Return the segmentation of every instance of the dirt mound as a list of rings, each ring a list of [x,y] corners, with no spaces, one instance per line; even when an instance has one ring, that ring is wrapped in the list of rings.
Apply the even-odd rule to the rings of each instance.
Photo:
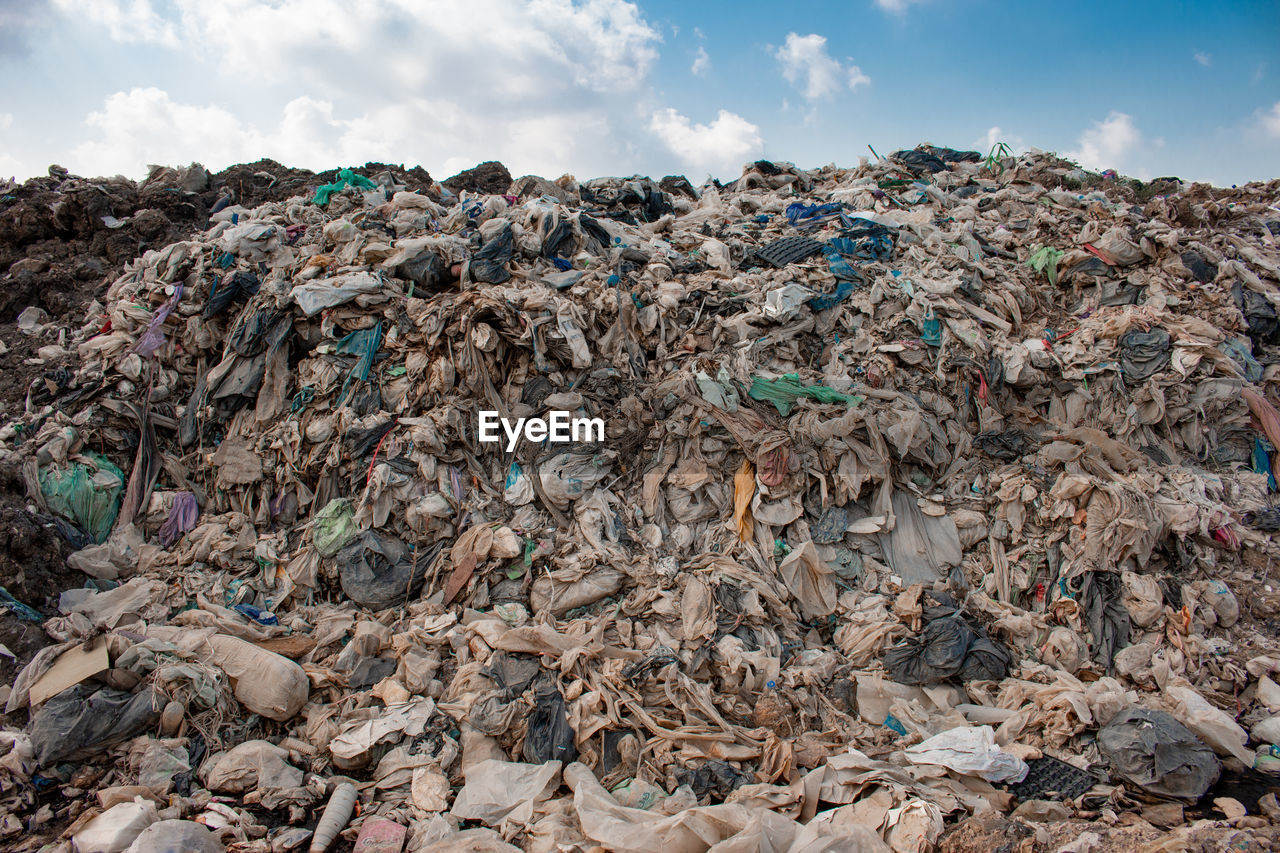
[[[512,182],[512,176],[503,164],[495,161],[487,161],[445,180],[443,184],[446,188],[456,193],[467,191],[495,194],[506,193]]]

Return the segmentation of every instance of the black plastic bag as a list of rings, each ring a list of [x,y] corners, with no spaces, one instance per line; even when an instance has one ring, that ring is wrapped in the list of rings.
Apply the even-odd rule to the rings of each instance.
[[[260,280],[254,272],[241,270],[219,280],[216,284],[201,313],[202,319],[209,319],[225,312],[234,304],[245,301],[257,293],[260,287]]]
[[[1132,329],[1119,338],[1120,350],[1120,363],[1126,379],[1144,381],[1169,366],[1172,343],[1169,333],[1162,329],[1157,328],[1148,332]]]
[[[1130,708],[1119,712],[1099,731],[1097,742],[1102,755],[1107,758],[1118,775],[1148,793],[1195,800],[1203,796],[1221,775],[1221,764],[1210,748],[1166,711]]]
[[[673,650],[666,646],[661,646],[648,654],[642,659],[629,664],[623,669],[621,674],[624,679],[632,684],[645,680],[651,675],[664,667],[674,663],[679,665],[679,659]]]
[[[471,275],[476,281],[497,284],[507,281],[511,276],[505,265],[512,258],[514,239],[510,223],[504,223],[499,231],[477,251],[470,264]]]
[[[892,153],[890,157],[916,174],[941,172],[948,168],[941,158],[925,151],[915,150],[905,150]]]
[[[499,688],[510,692],[515,695],[522,694],[542,671],[539,656],[497,650],[491,657],[489,664],[482,673],[495,682]]]
[[[598,242],[602,248],[607,249],[611,246],[612,241],[608,233],[595,219],[584,213],[578,214],[578,222],[584,234]]]
[[[1256,347],[1263,344],[1275,342],[1280,328],[1280,319],[1274,306],[1261,294],[1243,287],[1238,281],[1232,289],[1234,299],[1248,326],[1248,336]]]
[[[577,758],[576,735],[567,718],[565,700],[552,679],[544,677],[544,681],[537,686],[535,696],[535,707],[529,716],[526,736],[523,748],[523,756],[529,763],[542,764],[552,760],[560,760],[566,765]]]
[[[401,541],[369,530],[361,533],[337,554],[341,584],[344,594],[356,604],[375,611],[395,606],[420,589],[429,560],[420,560],[416,568],[407,545]]]
[[[988,637],[977,637],[969,648],[957,677],[963,682],[991,680],[1002,680],[1008,673],[1012,662],[1012,655],[1005,647],[993,641]]]
[[[371,453],[385,435],[393,429],[396,422],[390,419],[366,428],[352,428],[343,437],[343,443],[353,459],[360,459]]]
[[[1182,253],[1180,258],[1184,266],[1191,271],[1197,282],[1206,283],[1212,282],[1216,279],[1218,272],[1218,267],[1205,259],[1198,252],[1189,249]]]
[[[430,250],[424,250],[413,258],[399,263],[394,269],[394,274],[415,284],[415,292],[422,291],[433,292],[447,289],[451,281],[447,267],[439,255]]]
[[[928,684],[948,679],[958,674],[964,666],[965,658],[977,635],[960,615],[951,615],[926,623],[920,637],[907,640],[885,651],[884,661],[892,679],[902,684]]]
[[[1078,598],[1085,612],[1087,626],[1092,637],[1094,646],[1093,660],[1110,670],[1116,652],[1129,644],[1131,625],[1129,614],[1122,601],[1122,583],[1119,575],[1114,572],[1086,572],[1082,577]]]
[[[559,221],[543,239],[543,256],[548,258],[557,257],[566,252],[571,253],[573,249],[573,230],[567,221]]]
[[[884,662],[893,681],[909,685],[929,684],[954,678],[964,681],[977,680],[999,680],[1005,678],[1012,662],[1012,655],[1000,644],[990,639],[980,627],[969,619],[947,593],[926,591],[922,600],[923,629],[919,637],[908,639],[885,651]]]
[[[42,768],[63,761],[88,758],[154,727],[167,700],[150,687],[133,694],[123,691],[105,688],[95,691],[92,686],[82,683],[66,690],[49,699],[31,718],[28,729],[36,760]]]
[[[695,768],[677,770],[674,775],[678,784],[687,785],[700,797],[709,794],[721,801],[738,788],[756,781],[753,775],[740,770],[725,762],[713,759],[709,759],[699,767]]]
[[[973,442],[987,454],[997,459],[1008,461],[1014,460],[1019,458],[1032,449],[1032,443],[1029,436],[1021,430],[1012,429],[1001,432],[988,431],[977,434]],[[1003,383],[1003,374],[1000,379]]]

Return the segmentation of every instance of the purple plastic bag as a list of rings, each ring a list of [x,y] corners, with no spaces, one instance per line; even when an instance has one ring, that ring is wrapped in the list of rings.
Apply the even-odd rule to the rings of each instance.
[[[175,494],[169,516],[160,528],[159,537],[161,545],[165,548],[169,548],[180,539],[182,535],[194,528],[199,515],[199,509],[194,493],[183,491]]]
[[[155,314],[135,346],[134,351],[146,358],[151,357],[166,341],[162,327],[164,323],[182,298],[184,285],[176,285],[172,295]]]

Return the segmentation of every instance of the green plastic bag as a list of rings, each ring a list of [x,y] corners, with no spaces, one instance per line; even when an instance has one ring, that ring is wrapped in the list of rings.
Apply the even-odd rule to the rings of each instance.
[[[354,510],[349,499],[337,498],[332,500],[316,514],[312,532],[313,543],[320,554],[325,557],[333,556],[356,537],[359,531],[354,519]]]
[[[356,174],[350,168],[340,170],[334,183],[320,186],[317,191],[312,203],[322,207],[327,205],[333,195],[343,190],[349,185],[360,188],[371,189],[377,186],[374,182],[363,176]]]
[[[776,379],[766,379],[758,376],[754,376],[748,395],[753,399],[772,403],[783,417],[789,415],[796,400],[802,396],[822,402],[845,402],[851,406],[861,403],[863,398],[857,395],[846,395],[822,385],[802,385],[798,374],[790,373]]]
[[[1032,253],[1025,264],[1038,272],[1045,274],[1050,284],[1055,286],[1057,282],[1057,266],[1059,262],[1065,255],[1064,251],[1048,246],[1039,246]]]
[[[86,462],[77,462],[67,467],[52,464],[40,470],[38,477],[41,492],[49,509],[79,527],[96,543],[100,544],[107,539],[118,515],[125,483],[122,471],[99,453],[89,451],[80,456]]]

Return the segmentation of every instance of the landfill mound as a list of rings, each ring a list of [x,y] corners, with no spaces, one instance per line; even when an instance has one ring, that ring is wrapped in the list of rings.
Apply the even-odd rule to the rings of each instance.
[[[1271,849],[1280,812],[1280,595],[1272,582],[1280,420],[1280,181],[1229,188],[1090,173],[1044,152],[999,157],[924,145],[848,169],[755,161],[734,182],[520,176],[491,161],[438,183],[423,170],[377,164],[316,174],[263,161],[222,171],[156,168],[145,182],[80,179],[57,168],[0,196],[0,343],[3,347],[0,595],[4,723],[0,738],[0,842],[9,850],[156,851],[817,851]]]

